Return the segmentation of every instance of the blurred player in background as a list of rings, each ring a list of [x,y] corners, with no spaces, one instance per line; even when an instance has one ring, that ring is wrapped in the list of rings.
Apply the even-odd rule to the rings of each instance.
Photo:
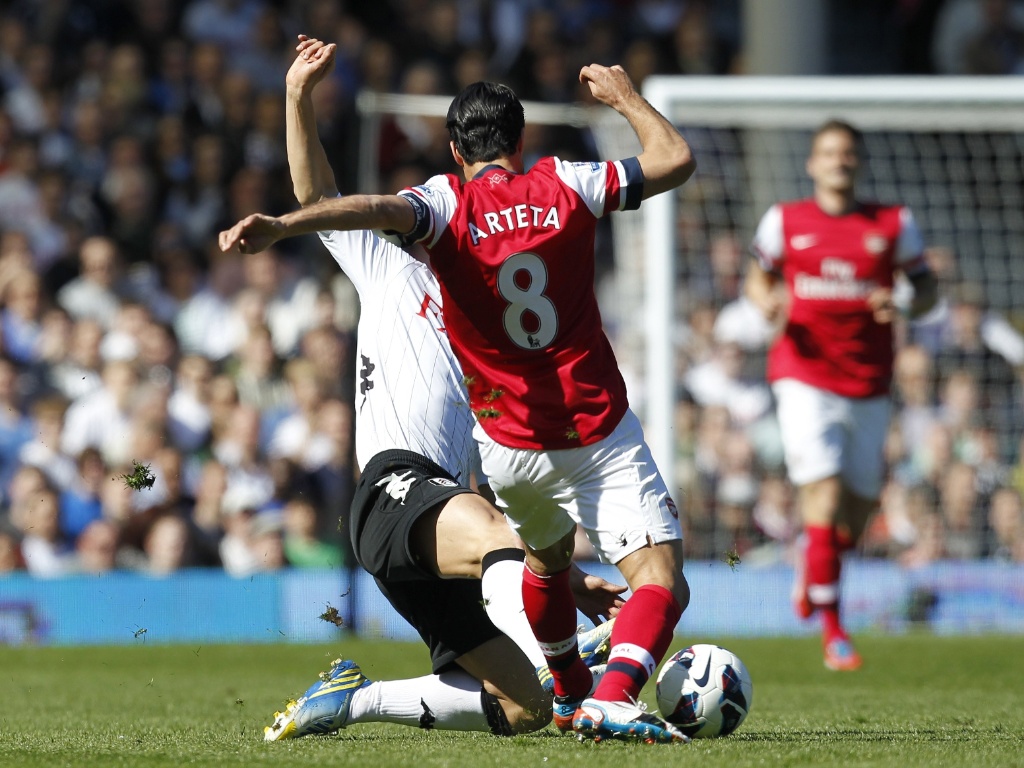
[[[682,534],[677,512],[627,402],[624,382],[603,329],[594,291],[594,242],[597,219],[614,211],[638,208],[642,199],[680,186],[696,167],[684,137],[638,94],[622,67],[590,65],[579,74],[596,99],[621,113],[639,136],[641,155],[617,162],[570,163],[543,157],[525,174],[523,158],[524,111],[510,88],[483,81],[467,87],[450,105],[447,121],[453,155],[464,174],[437,176],[398,195],[335,198],[277,218],[254,214],[220,235],[221,248],[259,252],[280,238],[313,231],[376,228],[398,234],[404,244],[423,243],[441,286],[445,325],[466,377],[483,467],[501,506],[528,547],[523,587],[524,608],[554,676],[556,725],[595,738],[613,737],[658,742],[686,741],[684,734],[636,704],[640,691],[671,643],[673,630],[690,598],[683,572]],[[616,619],[607,671],[591,696],[592,675],[577,655],[575,607],[569,581],[575,525],[580,524],[603,560],[617,565],[633,592]]]
[[[357,288],[361,305],[358,333],[359,377],[356,401],[356,452],[362,474],[354,498],[350,524],[353,549],[360,564],[373,575],[381,591],[430,647],[434,674],[414,679],[370,682],[354,662],[341,659],[265,730],[265,739],[271,741],[333,731],[359,722],[391,722],[417,727],[510,734],[534,731],[550,722],[551,693],[541,686],[551,676],[522,611],[523,550],[501,513],[468,486],[476,453],[462,373],[444,333],[438,284],[426,264],[369,232],[321,231],[320,238]],[[287,75],[286,141],[294,192],[302,206],[339,194],[316,129],[311,93],[333,66],[336,48],[300,35],[299,54]],[[574,582],[582,610],[596,620],[617,613],[624,589],[574,570]],[[592,664],[608,652],[609,623],[581,635],[580,648]]]
[[[883,448],[890,416],[889,392],[893,363],[894,277],[901,270],[915,288],[909,314],[913,318],[929,310],[936,302],[936,279],[923,260],[923,241],[908,208],[860,201],[855,198],[855,182],[860,163],[860,133],[846,122],[829,121],[814,133],[806,169],[815,186],[812,199],[776,204],[767,211],[756,230],[745,293],[780,330],[768,355],[768,378],[775,394],[786,463],[790,479],[797,488],[806,541],[794,591],[794,608],[803,619],[818,613],[822,624],[825,666],[835,670],[855,670],[862,663],[841,623],[839,610],[841,555],[857,542],[878,500],[884,475]]]

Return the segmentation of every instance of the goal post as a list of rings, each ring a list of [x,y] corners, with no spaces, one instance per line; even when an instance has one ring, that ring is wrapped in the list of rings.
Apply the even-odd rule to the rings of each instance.
[[[643,95],[686,134],[697,159],[697,173],[682,189],[644,202],[645,326],[646,435],[670,488],[676,488],[673,425],[677,381],[672,329],[683,320],[677,287],[692,300],[687,284],[701,268],[712,233],[730,229],[748,244],[761,214],[774,202],[811,194],[804,167],[813,130],[830,118],[846,120],[864,133],[865,163],[858,191],[865,198],[910,205],[928,246],[947,248],[956,256],[951,277],[980,283],[992,308],[1010,315],[1024,307],[1024,268],[1014,265],[1024,253],[1024,82],[1018,78],[810,77],[688,77],[654,76],[644,82]],[[680,214],[693,220],[692,243],[681,244],[677,238]]]

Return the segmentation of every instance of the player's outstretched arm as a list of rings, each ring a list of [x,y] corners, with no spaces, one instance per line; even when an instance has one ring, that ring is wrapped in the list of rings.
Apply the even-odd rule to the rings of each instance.
[[[579,77],[580,82],[587,84],[595,98],[623,115],[637,134],[642,150],[638,158],[644,174],[644,199],[680,186],[693,174],[696,164],[688,144],[676,128],[638,93],[628,75],[621,66],[606,67],[597,64],[582,67]]]
[[[337,46],[303,35],[298,35],[297,56],[286,74],[286,142],[288,161],[294,193],[300,205],[306,206],[337,194],[336,182],[317,132],[312,96],[314,89],[333,69]]]
[[[573,562],[570,574],[570,583],[578,609],[596,625],[617,615],[625,601],[622,596],[627,590],[627,586],[611,583],[600,577],[586,572]]]
[[[411,232],[416,224],[416,216],[411,201],[397,195],[354,195],[342,198],[330,198],[278,217],[261,214],[253,214],[238,222],[232,227],[219,233],[218,244],[223,252],[235,250],[245,254],[261,252],[281,239],[328,230],[348,230],[380,229],[403,233]]]
[[[785,299],[777,275],[764,269],[756,259],[750,259],[744,283],[744,292],[747,297],[763,314],[770,323],[775,323],[779,321],[783,312]]]

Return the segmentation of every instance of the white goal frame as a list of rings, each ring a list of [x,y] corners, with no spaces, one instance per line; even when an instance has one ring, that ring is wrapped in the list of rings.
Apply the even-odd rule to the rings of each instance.
[[[845,119],[860,129],[999,131],[1024,132],[1024,79],[1009,77],[949,78],[899,77],[694,77],[653,76],[644,82],[643,92],[648,101],[686,134],[688,125],[760,129],[791,128],[811,130],[831,118]],[[644,290],[646,438],[670,489],[675,488],[674,467],[673,413],[675,402],[675,351],[671,332],[677,317],[674,306],[676,237],[675,195],[665,193],[644,202],[645,282]],[[698,154],[696,174],[700,174],[701,159]]]

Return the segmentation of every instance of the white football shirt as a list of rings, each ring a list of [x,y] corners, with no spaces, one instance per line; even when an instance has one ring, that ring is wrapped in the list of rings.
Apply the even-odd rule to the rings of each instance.
[[[444,327],[439,286],[429,267],[405,251],[368,231],[321,231],[320,238],[356,288],[362,305],[357,330],[355,410],[356,418],[356,459],[361,470],[376,453],[392,449],[410,450],[437,463],[463,484],[469,484],[469,473],[477,461],[472,431],[474,422],[469,406],[462,371],[451,349]]]

